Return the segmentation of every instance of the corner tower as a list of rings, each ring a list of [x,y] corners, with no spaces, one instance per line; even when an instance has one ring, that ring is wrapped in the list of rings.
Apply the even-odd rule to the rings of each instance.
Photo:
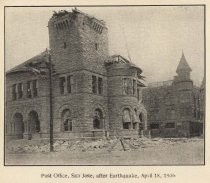
[[[176,107],[177,113],[178,118],[177,119],[185,125],[189,127],[189,123],[188,122],[192,120],[192,110],[193,106],[192,102],[193,96],[193,82],[190,77],[190,72],[192,71],[189,65],[188,64],[183,52],[179,63],[177,67],[176,71],[178,75],[176,77],[175,75],[173,86],[174,86],[175,98],[177,98],[177,103]]]
[[[190,72],[192,71],[186,60],[184,53],[182,51],[182,55],[179,63],[177,67],[176,71],[178,75],[179,79],[184,80],[190,80]]]
[[[49,38],[50,48],[52,52],[52,59],[55,64],[56,69],[58,73],[69,72],[77,70],[86,69],[99,73],[104,73],[105,71],[104,61],[108,58],[108,44],[107,29],[104,21],[99,20],[75,9],[71,11],[73,12],[63,11],[55,12],[51,18],[48,23],[49,33]]]
[[[181,91],[184,90],[192,90],[193,84],[193,83],[190,77],[190,72],[192,71],[189,65],[188,65],[187,61],[183,52],[182,51],[182,55],[179,63],[176,70],[177,76],[175,76],[175,78],[174,82],[176,86],[177,89]]]

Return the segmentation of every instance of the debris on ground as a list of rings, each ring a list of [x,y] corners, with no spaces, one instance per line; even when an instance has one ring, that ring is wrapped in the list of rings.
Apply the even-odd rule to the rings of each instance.
[[[65,151],[80,151],[78,152],[95,151],[104,150],[111,151],[136,150],[152,148],[161,148],[163,149],[169,146],[174,147],[172,146],[181,144],[180,145],[184,143],[195,143],[203,139],[198,137],[190,138],[152,138],[152,139],[143,137],[145,138],[117,139],[113,139],[83,140],[55,140],[53,145],[54,147],[54,151],[58,152]],[[49,140],[45,139],[46,140],[26,140],[23,139],[19,140],[12,140],[8,142],[6,147],[6,151],[10,153],[22,153],[43,152],[49,152],[50,147]]]

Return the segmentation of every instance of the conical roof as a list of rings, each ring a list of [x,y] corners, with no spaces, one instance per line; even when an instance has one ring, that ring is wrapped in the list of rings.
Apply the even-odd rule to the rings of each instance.
[[[188,71],[188,72],[192,71],[190,67],[187,62],[183,52],[182,51],[182,56],[176,70],[176,72],[183,71]]]

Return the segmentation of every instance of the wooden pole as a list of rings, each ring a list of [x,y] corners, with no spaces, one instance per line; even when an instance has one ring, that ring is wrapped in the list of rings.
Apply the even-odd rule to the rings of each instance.
[[[52,67],[51,56],[49,52],[49,103],[50,107],[49,105],[50,109],[50,152],[53,152],[54,151],[53,144],[53,112],[52,97]]]

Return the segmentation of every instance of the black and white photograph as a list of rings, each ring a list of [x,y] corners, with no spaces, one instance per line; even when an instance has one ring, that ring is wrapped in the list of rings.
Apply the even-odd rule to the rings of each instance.
[[[206,64],[205,5],[187,5],[180,5],[92,5],[41,6],[4,6],[4,55],[5,59],[4,84],[5,90],[4,101],[4,166],[11,166],[65,166],[150,166],[205,166],[206,76]]]

